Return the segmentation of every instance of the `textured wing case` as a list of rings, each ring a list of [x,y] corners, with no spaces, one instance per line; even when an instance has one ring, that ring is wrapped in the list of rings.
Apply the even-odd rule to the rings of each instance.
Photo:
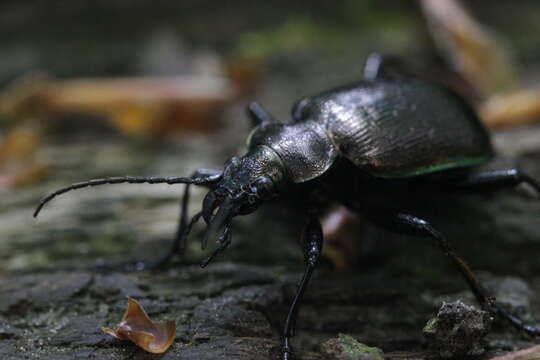
[[[334,144],[343,156],[372,175],[382,177],[408,177],[456,167],[470,166],[486,162],[492,155],[492,148],[488,134],[470,107],[455,94],[439,86],[414,80],[412,81],[387,81],[365,82],[327,92],[311,98],[296,110],[296,121],[301,122],[309,120],[318,122],[324,126]]]

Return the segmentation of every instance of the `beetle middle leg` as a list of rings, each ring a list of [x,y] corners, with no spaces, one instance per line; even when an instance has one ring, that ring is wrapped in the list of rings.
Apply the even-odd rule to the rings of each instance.
[[[371,210],[366,212],[366,216],[376,224],[390,231],[408,235],[431,238],[436,241],[440,248],[450,259],[464,277],[473,293],[478,301],[486,310],[507,320],[519,330],[523,331],[529,335],[540,336],[540,330],[534,327],[527,325],[520,319],[514,316],[505,310],[496,303],[494,297],[490,296],[488,292],[479,282],[469,266],[457,252],[448,240],[428,222],[420,218],[407,214],[399,212],[386,210]]]
[[[290,341],[294,335],[295,325],[299,309],[305,290],[322,253],[323,239],[322,227],[319,220],[315,215],[311,215],[303,231],[302,238],[305,254],[305,269],[287,316],[282,336],[281,355],[282,360],[292,360],[292,349]]]

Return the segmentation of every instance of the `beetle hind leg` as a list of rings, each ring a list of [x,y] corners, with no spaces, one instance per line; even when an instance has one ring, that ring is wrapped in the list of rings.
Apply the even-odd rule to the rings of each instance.
[[[454,185],[454,187],[457,191],[464,192],[485,192],[494,191],[505,188],[517,186],[524,183],[534,189],[538,196],[540,196],[540,182],[521,170],[513,166],[493,166],[489,164],[487,168],[481,168],[468,174]]]
[[[436,241],[437,244],[443,252],[454,264],[465,279],[476,298],[483,308],[487,311],[509,321],[515,327],[519,330],[534,336],[540,336],[540,330],[532,326],[525,324],[522,320],[503,309],[479,282],[469,266],[455,250],[449,241],[427,221],[411,215],[394,211],[384,210],[367,211],[366,216],[376,224],[390,231],[402,234],[429,238]]]

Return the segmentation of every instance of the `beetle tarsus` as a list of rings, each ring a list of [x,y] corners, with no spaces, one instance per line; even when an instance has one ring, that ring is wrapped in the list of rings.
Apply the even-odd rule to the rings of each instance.
[[[294,355],[291,347],[288,338],[284,338],[283,341],[281,349],[281,360],[292,360],[294,359]]]
[[[496,303],[494,303],[491,307],[487,309],[489,311],[493,314],[497,315],[501,318],[508,320],[517,330],[522,332],[530,336],[536,337],[540,337],[540,329],[530,325],[525,324],[523,320],[518,317],[513,315]]]

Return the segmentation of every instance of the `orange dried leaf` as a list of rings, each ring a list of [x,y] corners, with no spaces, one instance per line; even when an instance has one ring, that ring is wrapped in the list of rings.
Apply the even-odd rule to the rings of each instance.
[[[176,330],[174,321],[170,321],[163,323],[153,322],[148,316],[140,304],[132,298],[128,297],[128,306],[118,327],[116,330],[108,328],[102,328],[103,331],[121,340],[130,340],[147,352],[159,354],[164,353],[172,344],[175,338]]]
[[[143,77],[78,79],[49,82],[40,94],[50,114],[74,113],[79,114],[91,114],[105,116],[116,128],[125,133],[134,135],[167,134],[171,131],[182,131],[186,130],[207,131],[218,128],[220,124],[216,121],[226,105],[232,102],[238,96],[238,89],[230,80],[219,76],[205,76],[186,75],[174,77]]]
[[[10,88],[0,93],[0,116],[12,119],[25,119],[30,118],[45,119],[70,115],[89,115],[93,118],[104,118],[120,131],[132,135],[166,135],[173,131],[181,132],[190,131],[210,132],[220,127],[219,116],[227,105],[231,103],[241,95],[241,88],[231,79],[217,75],[182,75],[173,77],[84,78],[66,80],[55,80],[39,78],[15,82]],[[47,124],[41,120],[40,124]]]

